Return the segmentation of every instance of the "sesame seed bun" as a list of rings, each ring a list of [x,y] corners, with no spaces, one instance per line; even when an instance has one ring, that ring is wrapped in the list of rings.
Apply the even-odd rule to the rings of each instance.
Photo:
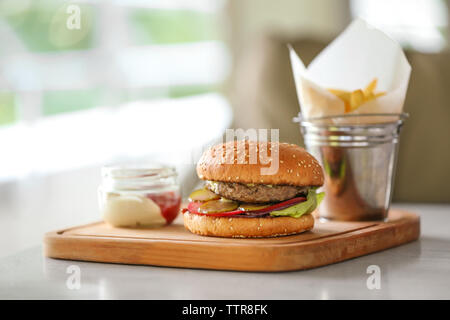
[[[206,236],[211,236],[235,238],[247,238],[272,237],[296,234],[307,231],[312,229],[314,225],[314,217],[310,214],[303,215],[299,218],[285,217],[246,218],[242,217],[217,217],[194,214],[187,212],[183,214],[185,228],[193,233]]]
[[[269,142],[243,141],[233,141],[214,146],[204,152],[197,165],[197,173],[200,179],[207,180],[248,184],[290,185],[297,186],[322,186],[324,182],[324,176],[321,166],[315,158],[299,146],[293,144]],[[270,174],[262,174],[261,168],[269,168],[272,163],[267,161],[271,157],[273,161],[277,161],[278,156],[278,169]],[[249,150],[256,150],[256,159],[251,161]],[[259,150],[267,150],[268,157],[265,157],[266,153]],[[226,150],[233,151],[227,153]],[[276,164],[271,165],[275,168]],[[278,154],[276,151],[278,147]]]

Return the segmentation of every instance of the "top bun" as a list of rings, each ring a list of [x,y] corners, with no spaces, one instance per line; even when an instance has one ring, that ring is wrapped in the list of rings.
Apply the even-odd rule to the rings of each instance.
[[[204,152],[197,165],[197,173],[200,179],[207,180],[248,184],[284,185],[301,186],[322,186],[324,182],[324,177],[322,169],[320,165],[316,159],[302,148],[293,144],[273,142],[239,141],[232,141],[214,146]],[[278,147],[278,169],[270,174],[261,174],[261,168],[270,168],[272,163],[267,161],[272,157],[273,161],[277,160],[276,148]],[[253,152],[256,156],[254,160],[249,156],[249,149],[257,151]],[[264,157],[267,151],[268,157]],[[272,167],[276,168],[276,163]],[[259,153],[262,148],[263,152]],[[229,152],[226,151],[228,147]]]

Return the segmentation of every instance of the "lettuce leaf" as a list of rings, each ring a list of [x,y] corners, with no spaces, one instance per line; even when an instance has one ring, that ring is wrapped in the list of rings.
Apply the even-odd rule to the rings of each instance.
[[[273,211],[269,214],[272,216],[288,216],[292,217],[297,218],[301,217],[302,215],[310,213],[315,210],[322,200],[324,196],[324,192],[316,193],[316,188],[311,188],[308,192],[306,201],[302,202],[290,207],[277,211]]]

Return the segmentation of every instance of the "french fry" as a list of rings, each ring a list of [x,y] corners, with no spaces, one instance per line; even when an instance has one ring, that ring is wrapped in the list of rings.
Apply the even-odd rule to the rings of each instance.
[[[374,78],[366,87],[364,90],[364,96],[367,97],[372,96],[374,91],[375,91],[377,84],[377,78]]]
[[[362,90],[361,89],[357,89],[359,90],[356,90],[351,93],[350,106],[350,112],[355,110],[361,105],[365,102],[365,98]]]
[[[376,93],[374,92],[377,86],[377,78],[374,78],[363,90],[359,89],[352,91],[348,91],[337,89],[328,89],[329,92],[333,94],[344,102],[345,109],[345,113],[351,112],[355,110],[368,101],[373,100],[377,98],[386,94],[386,92],[380,92]]]
[[[339,98],[344,102],[345,107],[345,111],[346,113],[350,111],[350,104],[351,96],[351,92],[337,89],[328,89],[329,93],[330,92]]]
[[[386,94],[386,92],[381,92],[374,94],[375,93],[370,93],[370,96],[365,97],[366,102],[377,98],[382,96]]]
[[[328,91],[345,101],[350,101],[351,92],[337,89],[328,89]]]
[[[374,99],[382,96],[386,94],[386,92],[378,92],[380,93],[376,93],[374,96]]]

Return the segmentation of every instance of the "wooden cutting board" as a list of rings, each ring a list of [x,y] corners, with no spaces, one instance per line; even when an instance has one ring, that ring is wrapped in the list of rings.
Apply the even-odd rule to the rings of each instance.
[[[400,245],[418,239],[420,232],[420,220],[416,214],[400,210],[390,210],[388,222],[322,222],[317,219],[313,230],[302,234],[275,238],[251,239],[234,239],[199,236],[185,230],[180,216],[172,225],[156,229],[136,229],[114,228],[100,222],[48,233],[44,236],[44,252],[47,257],[63,259],[115,263],[210,269],[248,271],[264,271],[268,272],[307,269],[330,264]]]

